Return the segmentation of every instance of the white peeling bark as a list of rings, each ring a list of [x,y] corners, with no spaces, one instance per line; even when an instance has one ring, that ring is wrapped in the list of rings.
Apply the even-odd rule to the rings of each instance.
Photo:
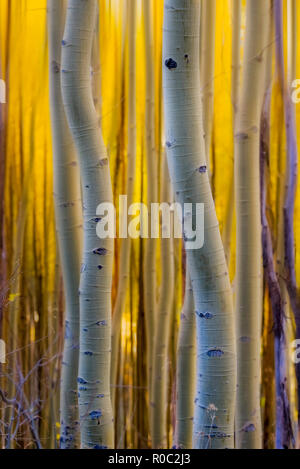
[[[199,40],[200,2],[196,0],[165,0],[165,9],[163,63],[165,111],[168,159],[173,189],[180,204],[189,203],[203,203],[205,211],[204,229],[205,241],[203,249],[187,251],[188,261],[195,301],[197,330],[197,385],[195,405],[194,434],[194,448],[234,448],[234,411],[236,384],[236,360],[232,295],[228,272],[208,176],[203,134],[199,66]]]
[[[98,203],[113,203],[109,164],[101,132],[98,126],[98,119],[93,100],[90,72],[92,45],[97,7],[97,0],[69,0],[66,24],[62,50],[62,88],[63,100],[68,121],[75,143],[79,158],[82,184],[84,217],[84,249],[80,282],[80,349],[78,382],[81,437],[81,448],[112,448],[114,444],[112,414],[110,396],[111,321],[111,289],[113,252],[114,244],[112,239],[99,240],[96,233],[97,218],[96,214]]]

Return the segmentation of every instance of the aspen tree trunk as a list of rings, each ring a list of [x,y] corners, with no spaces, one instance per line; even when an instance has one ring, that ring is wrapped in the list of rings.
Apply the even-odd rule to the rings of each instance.
[[[232,126],[233,130],[233,135],[235,135],[236,124],[236,120],[238,109],[240,82],[240,73],[241,63],[240,59],[241,37],[241,15],[242,5],[241,0],[232,0],[232,51],[231,96],[233,112]],[[232,229],[234,214],[234,171],[232,171],[231,179],[229,185],[229,194],[227,206],[226,208],[225,223],[222,235],[223,242],[227,263],[230,264],[230,254]]]
[[[187,255],[195,302],[197,330],[197,381],[193,444],[195,448],[234,448],[234,411],[236,384],[236,360],[232,295],[226,262],[213,200],[209,183],[203,135],[201,98],[199,68],[199,40],[200,2],[196,0],[165,0],[165,11],[163,61],[164,90],[168,159],[173,189],[177,199],[182,206],[186,203],[203,203],[205,212],[204,221],[204,245],[202,249],[188,250]]]
[[[80,175],[74,146],[65,115],[61,93],[61,43],[63,35],[67,2],[63,0],[48,0],[49,67],[50,98],[53,145],[54,191],[57,234],[65,294],[65,338],[63,360],[62,364],[60,416],[61,430],[60,445],[62,449],[77,448],[79,438],[77,385],[79,350],[79,306],[78,287],[79,283],[82,231],[82,220]]]
[[[288,8],[288,72],[287,74],[288,86],[291,87],[293,81],[297,78],[296,74],[297,70],[297,0],[287,0]]]
[[[267,163],[269,159],[270,131],[270,112],[272,88],[271,78],[272,60],[272,34],[269,34],[269,43],[266,64],[266,76],[265,87],[266,91],[262,113],[261,126],[260,163],[261,167],[261,196],[262,230],[263,264],[267,284],[274,321],[274,347],[275,369],[276,409],[276,449],[289,449],[293,440],[293,434],[287,384],[288,380],[287,369],[286,324],[286,312],[285,297],[282,293],[279,279],[276,273],[273,251],[272,236],[267,215],[267,195],[265,169]]]
[[[176,395],[176,417],[175,444],[178,449],[191,449],[193,442],[193,427],[194,401],[196,370],[196,336],[194,302],[193,293],[188,268],[186,268],[186,276],[185,295],[184,302],[181,314],[178,343],[177,358]]]
[[[289,92],[292,93],[293,91],[292,85],[294,80],[297,78],[297,55],[298,51],[297,40],[297,34],[298,30],[297,25],[297,4],[296,0],[288,0],[288,43],[287,66],[287,83],[289,88]],[[284,278],[285,278],[284,269],[283,270],[283,274],[281,280],[282,289],[284,289],[284,293],[287,306],[287,311],[286,316],[288,317],[286,333],[286,338],[287,344],[291,343],[294,337],[294,330],[293,322],[291,319],[291,314],[292,312],[290,303],[288,300],[288,294]],[[295,404],[294,400],[292,386],[290,386],[291,413],[293,416],[297,408],[297,401]],[[288,353],[287,356],[287,364],[290,380],[294,379],[290,366],[290,358]],[[282,244],[282,253],[280,265],[284,268],[284,241]],[[298,430],[299,435],[297,437],[297,446],[299,449],[300,441],[300,434]],[[284,229],[281,225],[281,238],[284,238]],[[284,217],[281,209],[281,219]],[[282,192],[284,198],[284,189]],[[300,330],[298,327],[298,331],[300,334]],[[299,371],[298,372],[298,376],[300,376]]]
[[[128,41],[129,79],[128,104],[128,158],[127,181],[127,202],[128,208],[133,202],[136,160],[136,0],[128,0],[127,5]],[[112,333],[112,354],[111,373],[112,395],[112,402],[114,406],[115,387],[117,380],[118,357],[120,338],[120,332],[123,312],[125,307],[128,284],[130,265],[131,243],[131,239],[128,237],[122,240],[120,258],[119,281],[116,301],[113,314]],[[128,217],[126,212],[123,217]]]
[[[62,44],[62,95],[68,121],[75,143],[79,158],[82,184],[84,216],[84,249],[80,282],[80,345],[78,381],[81,439],[81,448],[112,448],[114,444],[113,423],[110,396],[111,300],[112,265],[114,244],[112,239],[98,239],[96,232],[97,219],[96,212],[99,203],[113,203],[109,166],[107,155],[101,132],[98,126],[98,118],[93,101],[90,73],[91,54],[97,4],[97,0],[69,0],[64,38]]]
[[[173,314],[174,294],[174,247],[172,233],[170,238],[163,237],[168,228],[162,224],[161,255],[161,264],[162,280],[160,290],[160,295],[157,312],[154,344],[153,361],[152,392],[151,432],[152,442],[152,448],[167,448],[167,416],[168,404],[167,400],[168,394],[168,355],[171,331],[171,322]],[[162,203],[171,203],[172,199],[172,194],[167,163],[167,158],[165,157],[163,162],[161,199]]]
[[[270,1],[248,0],[246,10],[246,31],[242,86],[235,141],[235,183],[237,227],[236,301],[237,333],[238,377],[236,423],[236,442],[238,448],[259,449],[262,445],[262,433],[260,403],[260,374],[261,370],[260,357],[262,308],[261,221],[260,198],[260,173],[259,151],[261,110],[264,96],[264,83],[266,48],[268,37],[268,24],[270,20]]]
[[[300,339],[300,302],[299,287],[297,284],[295,265],[294,215],[298,170],[298,157],[295,106],[292,102],[289,86],[285,78],[284,54],[283,43],[283,7],[282,0],[274,0],[274,10],[276,39],[276,56],[280,87],[284,105],[284,113],[286,133],[287,157],[286,163],[284,203],[282,208],[284,224],[284,264],[286,284],[292,310],[294,314],[296,326],[296,338]],[[298,441],[299,439],[300,417],[299,407],[300,397],[300,365],[299,362],[296,366],[298,409]],[[290,59],[290,66],[294,59]]]
[[[205,151],[208,169],[210,168],[210,152],[212,136],[214,103],[214,82],[215,60],[215,44],[216,22],[216,0],[202,0],[201,17],[201,25],[204,29],[200,33],[202,37],[200,52],[201,56],[200,61],[200,80],[203,92],[203,122],[205,141]]]
[[[157,202],[158,198],[158,177],[157,158],[155,146],[155,132],[154,128],[155,122],[155,88],[154,55],[153,22],[152,3],[147,0],[143,0],[143,11],[145,38],[146,72],[146,98],[145,121],[146,145],[147,177],[147,202],[149,213],[151,208],[151,204]],[[157,244],[156,239],[149,238],[146,242],[145,249],[144,280],[145,302],[145,310],[147,329],[147,349],[148,371],[148,380],[149,398],[151,402],[153,353],[156,317],[156,250]]]

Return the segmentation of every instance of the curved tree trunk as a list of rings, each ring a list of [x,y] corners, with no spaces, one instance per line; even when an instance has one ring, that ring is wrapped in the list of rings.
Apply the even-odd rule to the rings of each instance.
[[[56,0],[48,0],[49,66],[50,99],[53,142],[54,191],[57,234],[65,294],[65,335],[64,352],[62,366],[60,415],[61,429],[60,446],[64,449],[77,447],[79,434],[78,421],[78,408],[77,385],[79,350],[79,306],[78,287],[79,283],[82,230],[82,218],[80,176],[73,141],[69,130],[64,111],[61,93],[61,43],[65,21],[66,1]]]
[[[111,299],[112,268],[114,243],[112,239],[98,239],[96,232],[96,227],[99,220],[96,215],[98,205],[102,203],[113,203],[109,166],[107,155],[98,123],[98,118],[93,101],[90,71],[92,45],[97,6],[97,0],[69,0],[62,52],[62,95],[68,121],[78,153],[80,165],[83,195],[84,219],[84,249],[80,282],[80,345],[78,381],[81,437],[81,448],[112,448],[114,444],[112,411],[110,397]]]
[[[238,378],[236,424],[236,440],[238,448],[257,449],[262,447],[262,435],[260,405],[260,358],[262,307],[262,267],[260,189],[260,164],[259,155],[261,110],[264,96],[264,81],[266,50],[269,30],[267,25],[270,20],[270,1],[248,0],[246,12],[246,31],[243,72],[243,83],[239,108],[237,130],[235,141],[235,183],[237,227],[236,301],[237,333]]]
[[[228,272],[208,176],[202,125],[202,114],[199,69],[199,38],[200,2],[196,0],[165,0],[165,11],[163,65],[167,147],[168,151],[168,159],[173,189],[177,199],[182,206],[186,203],[203,203],[205,212],[204,221],[204,245],[202,249],[187,250],[188,263],[195,300],[197,331],[197,383],[194,428],[194,448],[234,448],[234,411],[236,384],[236,360],[232,295]]]

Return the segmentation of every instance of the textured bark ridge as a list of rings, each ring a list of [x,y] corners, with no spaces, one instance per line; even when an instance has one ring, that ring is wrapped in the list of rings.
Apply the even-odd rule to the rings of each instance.
[[[114,445],[112,413],[110,395],[111,324],[111,294],[113,247],[113,239],[100,240],[96,235],[96,226],[98,220],[96,212],[99,203],[113,203],[109,166],[106,150],[98,124],[98,117],[94,106],[90,74],[90,68],[92,45],[97,6],[97,0],[69,0],[64,38],[62,42],[62,88],[63,100],[69,125],[76,145],[80,164],[83,198],[84,222],[84,248],[79,289],[80,301],[80,344],[78,384],[81,437],[81,448],[110,448]]]
[[[163,58],[164,92],[167,147],[170,174],[177,200],[181,203],[204,203],[205,211],[205,240],[203,249],[187,251],[188,262],[195,302],[197,331],[197,387],[196,391],[193,444],[195,448],[234,448],[234,410],[236,386],[236,354],[231,286],[208,176],[203,135],[199,60],[200,1],[195,0],[166,0],[165,11]],[[176,68],[169,68],[170,59],[177,64]]]
[[[78,447],[79,435],[77,381],[79,350],[79,299],[78,294],[82,233],[82,216],[80,178],[76,154],[72,138],[68,126],[63,105],[61,93],[61,42],[63,35],[67,2],[59,0],[48,0],[49,61],[50,98],[53,145],[54,191],[57,234],[65,295],[65,336],[62,366],[60,402],[60,419],[61,427],[60,448],[65,449],[70,449]]]
[[[251,0],[247,2],[246,15],[246,30],[242,87],[240,99],[237,126],[235,138],[235,184],[237,228],[236,299],[237,334],[238,368],[238,377],[236,423],[236,443],[238,448],[261,448],[262,442],[262,434],[260,408],[260,382],[261,378],[260,359],[262,308],[262,268],[260,186],[259,174],[260,170],[259,153],[261,111],[264,97],[264,83],[265,65],[270,17],[270,1]]]

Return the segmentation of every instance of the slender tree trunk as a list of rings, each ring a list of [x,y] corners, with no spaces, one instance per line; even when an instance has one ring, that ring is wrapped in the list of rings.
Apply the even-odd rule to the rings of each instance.
[[[262,234],[263,264],[274,320],[274,346],[275,368],[276,411],[276,449],[289,449],[293,440],[293,433],[290,414],[290,406],[288,397],[287,380],[287,359],[286,355],[287,351],[285,331],[286,327],[285,302],[281,292],[280,284],[276,272],[273,252],[273,245],[271,232],[267,216],[267,196],[265,170],[266,163],[269,159],[270,131],[270,113],[272,84],[271,83],[272,49],[270,45],[267,60],[267,89],[262,113],[261,130],[261,146],[260,150],[261,180],[261,200],[262,222]]]
[[[186,276],[185,295],[184,302],[181,314],[178,343],[177,358],[176,396],[176,418],[175,441],[175,446],[180,449],[191,449],[193,442],[193,427],[194,401],[196,370],[196,340],[195,317],[193,292],[190,279],[188,268],[186,268]]]
[[[300,338],[300,292],[296,277],[295,262],[294,214],[298,171],[298,155],[295,108],[292,102],[289,86],[285,77],[284,55],[283,44],[283,7],[282,0],[274,0],[275,29],[276,33],[276,57],[280,88],[284,104],[284,111],[286,134],[287,156],[285,178],[285,188],[283,212],[284,230],[284,263],[286,284],[292,310],[294,314],[296,325],[296,339]],[[297,391],[298,403],[298,441],[299,439],[300,417],[299,407],[300,397],[300,364],[296,364]],[[290,57],[290,65],[295,60]]]
[[[154,346],[153,359],[152,396],[151,428],[152,448],[167,448],[167,418],[168,404],[167,400],[168,394],[168,355],[171,331],[171,326],[173,313],[174,293],[174,251],[173,238],[163,238],[168,227],[162,226],[161,255],[161,264],[162,280],[160,290],[160,296],[157,311]],[[172,203],[172,191],[170,185],[169,175],[166,156],[163,161],[162,182],[162,203]]]
[[[129,80],[128,103],[128,158],[127,181],[127,202],[128,208],[133,202],[135,177],[136,159],[136,0],[128,0],[127,9],[128,39]],[[117,295],[113,314],[112,335],[112,354],[111,373],[112,395],[112,402],[114,406],[114,398],[117,376],[118,360],[118,356],[120,337],[120,331],[122,319],[122,315],[125,307],[129,276],[130,267],[131,239],[128,237],[122,240],[120,257],[119,280]],[[127,217],[127,213],[123,213],[124,217]]]
[[[61,43],[63,36],[67,1],[63,0],[48,0],[49,66],[50,98],[53,144],[54,191],[57,234],[65,294],[65,338],[61,380],[60,407],[61,438],[59,443],[62,449],[76,448],[78,444],[79,431],[78,422],[78,406],[77,387],[79,348],[79,304],[78,289],[80,273],[82,230],[82,215],[80,177],[76,154],[74,146],[65,115],[61,92]]]
[[[233,112],[232,125],[233,131],[233,135],[235,135],[236,125],[236,119],[238,111],[239,94],[240,86],[240,76],[241,60],[240,56],[241,40],[241,16],[242,4],[241,0],[232,0],[232,51],[231,96]],[[229,185],[229,195],[225,215],[225,223],[222,235],[223,243],[227,262],[229,266],[230,260],[231,242],[233,221],[234,217],[234,164]]]
[[[81,437],[81,448],[112,448],[114,444],[113,423],[110,396],[111,303],[112,265],[114,244],[112,239],[98,239],[96,232],[96,226],[99,220],[96,215],[98,203],[113,203],[109,164],[101,132],[98,126],[98,118],[93,101],[90,71],[92,44],[97,8],[97,0],[69,0],[62,52],[62,95],[68,121],[75,143],[79,158],[82,183],[84,215],[84,249],[80,282],[80,345],[78,382]]]
[[[205,154],[206,154],[208,170],[210,169],[210,153],[212,137],[214,102],[214,83],[215,61],[215,46],[216,24],[216,0],[202,0],[201,17],[201,25],[203,30],[200,32],[202,40],[201,39],[200,52],[201,56],[200,61],[200,78],[203,94],[203,121],[205,144]]]
[[[261,371],[260,356],[262,308],[261,222],[260,199],[260,162],[259,158],[260,126],[261,111],[264,95],[264,80],[266,51],[270,18],[270,1],[248,0],[246,12],[246,31],[243,73],[243,83],[240,100],[235,148],[235,183],[237,227],[236,302],[237,328],[238,384],[236,422],[236,442],[238,448],[259,449],[262,445],[262,431],[260,405],[260,375]]]
[[[236,361],[232,296],[231,288],[213,200],[209,183],[203,135],[199,66],[199,38],[200,2],[196,0],[165,0],[165,11],[163,65],[167,147],[170,172],[174,191],[178,200],[182,206],[186,203],[203,203],[205,212],[204,223],[204,248],[187,251],[188,263],[195,300],[197,329],[197,383],[194,428],[194,448],[232,448],[234,444],[234,411],[236,384]]]
[[[152,3],[147,0],[143,0],[143,12],[145,36],[146,72],[146,98],[145,121],[146,150],[147,172],[147,201],[149,212],[151,208],[151,204],[158,202],[158,177],[157,158],[155,146],[155,84],[154,61],[154,46],[152,16]],[[157,242],[155,238],[150,238],[146,241],[145,252],[144,274],[145,280],[144,284],[145,300],[145,311],[147,327],[147,349],[148,371],[148,380],[149,398],[151,402],[153,354],[156,317],[156,256]],[[150,405],[150,415],[151,413],[151,403]]]
[[[297,0],[287,0],[288,10],[288,68],[288,72],[287,76],[288,86],[291,87],[292,83],[296,78],[297,68]]]

